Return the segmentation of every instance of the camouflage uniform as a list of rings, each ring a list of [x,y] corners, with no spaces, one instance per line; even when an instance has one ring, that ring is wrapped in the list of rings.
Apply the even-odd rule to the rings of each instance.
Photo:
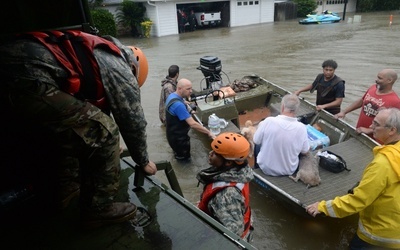
[[[0,99],[2,107],[9,110],[18,120],[14,119],[10,122],[23,123],[47,129],[60,151],[59,174],[61,185],[68,183],[77,178],[79,168],[81,181],[81,198],[84,208],[93,209],[101,209],[112,202],[119,186],[119,173],[120,169],[119,152],[119,133],[120,131],[133,159],[137,164],[144,167],[149,162],[148,158],[145,129],[147,125],[140,102],[140,92],[136,79],[132,73],[129,63],[122,57],[117,57],[99,48],[94,49],[94,54],[98,62],[110,109],[115,121],[108,115],[92,104],[78,99],[60,90],[60,86],[64,83],[67,77],[67,72],[58,63],[52,54],[42,45],[31,40],[21,39],[16,41],[4,42],[0,47],[0,74],[3,82],[0,86]],[[128,50],[124,50],[133,59],[133,54]]]
[[[243,218],[246,208],[244,198],[239,190],[235,187],[227,187],[218,192],[214,197],[209,200],[208,205],[208,209],[212,214],[210,215],[231,231],[240,236],[244,230]],[[197,178],[201,183],[206,184],[218,182],[227,182],[248,183],[254,178],[252,169],[248,165],[245,167],[236,168],[234,167],[230,167],[225,171],[218,167],[211,167],[201,171],[197,174]],[[247,239],[249,239],[247,234]]]
[[[159,116],[160,120],[164,125],[166,121],[165,107],[166,101],[168,97],[171,93],[175,92],[177,87],[177,82],[170,77],[168,76],[166,76],[161,82],[161,86],[162,88],[160,96],[159,109]]]

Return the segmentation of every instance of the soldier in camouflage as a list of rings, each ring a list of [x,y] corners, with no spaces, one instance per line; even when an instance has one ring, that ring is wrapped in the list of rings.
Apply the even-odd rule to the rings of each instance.
[[[251,233],[253,230],[251,216],[249,186],[250,181],[254,178],[252,170],[248,164],[247,158],[250,150],[250,144],[244,137],[235,133],[228,132],[218,135],[211,144],[212,150],[209,155],[209,163],[211,167],[201,171],[197,174],[197,178],[204,186],[198,207],[231,231],[249,242],[251,241]]]
[[[114,202],[114,198],[117,192],[119,184],[120,162],[120,143],[119,134],[120,132],[134,161],[148,174],[156,174],[155,164],[148,159],[147,147],[146,122],[140,100],[140,92],[138,83],[132,71],[133,52],[121,44],[115,39],[111,38],[125,56],[116,56],[100,46],[94,48],[93,53],[97,61],[109,109],[114,119],[97,107],[86,101],[77,98],[61,90],[61,85],[65,84],[68,74],[52,54],[41,44],[31,39],[20,39],[3,42],[0,46],[0,74],[2,81],[0,88],[1,107],[15,118],[9,121],[46,129],[49,133],[59,152],[59,176],[62,199],[70,198],[75,194],[79,193],[80,184],[81,217],[88,226],[120,222],[132,218],[136,211],[136,206],[128,202]]]

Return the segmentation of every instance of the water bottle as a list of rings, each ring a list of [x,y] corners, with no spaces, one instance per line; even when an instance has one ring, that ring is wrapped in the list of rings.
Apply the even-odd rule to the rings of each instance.
[[[213,114],[209,116],[208,121],[208,126],[210,130],[214,135],[218,135],[221,132],[220,127],[220,118],[213,113]]]

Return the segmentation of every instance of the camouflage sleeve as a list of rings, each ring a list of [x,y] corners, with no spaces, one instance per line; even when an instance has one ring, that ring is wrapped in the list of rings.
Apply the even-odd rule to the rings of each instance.
[[[173,84],[171,82],[167,82],[169,83],[165,84],[163,89],[165,98],[167,98],[171,93],[175,92],[175,90]]]
[[[234,187],[227,187],[216,194],[215,197],[210,200],[208,204],[208,208],[214,218],[231,231],[239,236],[243,233],[244,229],[244,217],[245,205],[244,198],[238,189]]]
[[[119,129],[133,160],[139,165],[144,167],[149,162],[147,150],[147,139],[146,128],[147,124],[141,104],[140,91],[137,81],[133,74],[129,65],[122,57],[117,57],[101,49],[95,49],[94,54],[98,62],[106,93],[108,102],[110,106],[113,117],[118,125]]]

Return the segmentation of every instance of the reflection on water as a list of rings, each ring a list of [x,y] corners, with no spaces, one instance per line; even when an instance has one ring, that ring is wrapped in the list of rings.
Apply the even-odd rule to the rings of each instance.
[[[334,24],[316,25],[299,25],[297,20],[241,27],[211,29],[158,38],[142,39],[121,38],[123,43],[140,47],[147,56],[149,63],[149,75],[145,85],[141,87],[143,104],[148,125],[148,139],[150,158],[154,161],[169,160],[173,165],[185,196],[190,201],[194,203],[200,198],[201,186],[197,187],[196,173],[202,169],[208,167],[207,158],[210,140],[195,133],[191,133],[192,138],[197,138],[202,140],[192,140],[192,161],[185,164],[176,162],[165,138],[165,131],[158,119],[158,105],[160,90],[160,82],[167,74],[168,67],[172,64],[180,65],[180,78],[189,78],[193,83],[195,89],[199,89],[204,75],[197,69],[201,56],[216,56],[221,60],[223,72],[228,76],[223,80],[227,83],[248,74],[257,74],[292,91],[312,82],[318,73],[322,73],[321,64],[325,59],[335,59],[339,66],[335,73],[346,81],[346,95],[342,107],[345,107],[362,96],[367,88],[374,83],[377,73],[384,68],[393,68],[399,72],[400,64],[400,17],[398,13],[379,13],[362,13],[361,23],[350,23],[346,21]],[[256,230],[253,245],[260,249],[345,249],[355,230],[357,216],[344,219],[321,218],[315,219],[302,217],[293,213],[273,197],[252,186],[252,204]],[[346,115],[346,121],[355,126],[359,110]],[[314,102],[315,95],[302,92],[301,97]],[[389,14],[393,14],[393,25],[389,27]],[[395,90],[399,92],[400,81],[395,86]],[[348,13],[346,18],[353,18],[352,14]],[[160,174],[159,178],[166,181],[165,177]]]

